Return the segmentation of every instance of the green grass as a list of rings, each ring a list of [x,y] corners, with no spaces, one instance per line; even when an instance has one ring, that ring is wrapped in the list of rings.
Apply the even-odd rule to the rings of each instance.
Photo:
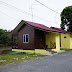
[[[12,54],[0,55],[0,60],[7,60],[4,62],[0,62],[0,65],[2,65],[15,62],[24,61],[32,58],[43,57],[48,55],[42,55],[36,54],[32,54],[20,53],[15,53],[17,54]],[[18,60],[15,60],[17,59],[18,57]],[[23,58],[25,59],[22,59]],[[14,59],[14,58],[15,58],[15,59]]]
[[[71,51],[72,49],[66,49],[62,48],[59,50]]]

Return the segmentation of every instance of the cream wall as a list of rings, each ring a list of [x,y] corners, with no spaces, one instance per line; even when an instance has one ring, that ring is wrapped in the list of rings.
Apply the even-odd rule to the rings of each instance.
[[[60,37],[59,33],[56,33],[56,50],[54,51],[59,51],[60,49]]]
[[[71,39],[70,38],[70,34],[66,33],[67,34],[62,34],[61,32],[61,48],[70,49],[70,43]],[[66,38],[63,37],[66,36]]]
[[[50,32],[52,33],[47,33],[46,36],[46,45],[48,45],[47,49],[48,48],[51,48],[51,46],[50,42],[55,43],[56,43],[56,49],[53,49],[51,50],[58,51],[60,50],[60,40],[59,33],[54,33]]]
[[[55,42],[56,42],[55,36],[56,38],[55,33],[47,33],[46,36],[46,45],[48,45],[47,49],[48,48],[51,48],[51,46],[50,42],[54,43]]]

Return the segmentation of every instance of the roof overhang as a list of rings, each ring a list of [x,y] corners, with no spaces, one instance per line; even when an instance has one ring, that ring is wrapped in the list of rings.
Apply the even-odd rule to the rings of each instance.
[[[25,24],[32,27],[32,28],[38,29],[46,32],[62,33],[62,31],[58,31],[58,30],[53,29],[40,24],[38,24],[38,25],[41,25],[41,26],[36,26],[37,25],[37,23],[34,23],[34,24],[30,24],[34,22],[28,22],[28,21],[21,20],[21,22],[15,27],[15,29],[14,29],[9,33],[9,35],[7,35],[11,37],[12,35],[18,35],[18,32],[19,30]],[[41,26],[42,26],[42,27]]]
[[[17,35],[18,33],[18,31],[20,28],[24,23],[23,19],[15,28],[15,29],[12,30],[8,35],[8,36]]]

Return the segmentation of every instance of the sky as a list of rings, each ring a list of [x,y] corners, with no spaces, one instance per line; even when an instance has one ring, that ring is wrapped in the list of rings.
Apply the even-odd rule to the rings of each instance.
[[[63,9],[68,6],[72,5],[72,0],[38,0],[38,1],[42,3],[48,7],[59,13],[60,14],[58,14],[43,6],[37,2],[36,1],[36,0],[0,0],[0,29],[3,29],[12,30],[19,24],[21,20],[25,20],[34,22],[39,23],[45,25],[49,27],[51,27],[51,26],[60,28],[61,20],[60,19],[60,15]]]

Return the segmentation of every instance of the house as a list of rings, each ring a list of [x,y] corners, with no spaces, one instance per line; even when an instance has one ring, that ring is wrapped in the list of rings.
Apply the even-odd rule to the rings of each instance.
[[[51,27],[51,28],[59,31],[63,31],[65,33],[60,33],[60,48],[67,49],[72,49],[72,33],[64,30],[60,28]]]
[[[50,53],[50,51],[57,51],[55,52],[60,51],[60,33],[64,33],[64,32],[60,30],[61,31],[54,29],[50,28],[44,25],[32,22],[28,21],[22,20],[16,27],[14,30],[13,29],[9,35],[10,36],[12,36],[12,44],[13,51],[27,52],[30,51],[28,52],[32,51],[30,52],[41,53],[46,53],[46,54]],[[18,47],[14,46],[14,42],[13,38],[16,36],[18,36]],[[48,51],[49,49],[49,52]]]

